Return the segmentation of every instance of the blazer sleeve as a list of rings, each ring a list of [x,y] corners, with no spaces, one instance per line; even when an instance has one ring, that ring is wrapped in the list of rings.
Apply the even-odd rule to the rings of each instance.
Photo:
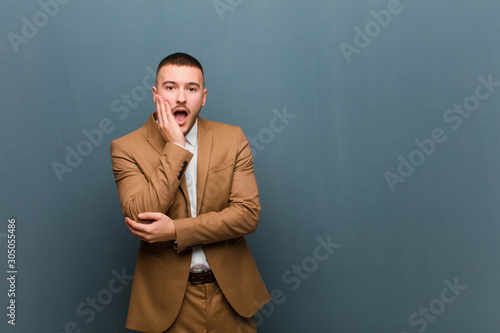
[[[111,151],[112,165],[120,202],[124,216],[128,217],[138,222],[146,223],[149,221],[144,221],[138,218],[138,214],[144,212],[167,212],[174,199],[184,172],[193,155],[192,153],[185,149],[170,142],[166,143],[162,152],[159,158],[159,164],[150,175],[148,180],[145,175],[143,169],[152,161],[140,161],[137,156],[128,149],[128,145],[121,141],[116,140],[111,143],[110,149]],[[158,156],[150,157],[158,160]]]
[[[177,253],[196,245],[202,245],[240,237],[253,232],[257,229],[258,222],[261,210],[257,185],[254,172],[252,155],[250,146],[241,129],[237,127],[237,149],[235,161],[231,177],[227,177],[226,181],[230,187],[229,196],[214,198],[213,194],[204,196],[202,205],[211,206],[211,201],[216,200],[218,206],[221,202],[225,202],[225,208],[203,213],[196,217],[187,218],[174,220],[177,238]]]

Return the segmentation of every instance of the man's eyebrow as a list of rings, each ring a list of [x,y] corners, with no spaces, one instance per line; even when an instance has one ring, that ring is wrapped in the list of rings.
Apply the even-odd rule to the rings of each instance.
[[[199,83],[195,82],[189,82],[185,85],[193,85],[198,87],[202,87],[201,86]],[[161,84],[163,85],[168,84],[177,84],[177,82],[173,81],[165,81]]]

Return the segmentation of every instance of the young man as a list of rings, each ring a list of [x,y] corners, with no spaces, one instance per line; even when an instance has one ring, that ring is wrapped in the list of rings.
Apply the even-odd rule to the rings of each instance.
[[[186,54],[176,53],[164,58],[158,66],[155,87],[152,88],[156,110],[141,128],[111,143],[112,164],[125,222],[131,233],[141,240],[138,253],[126,328],[147,332],[255,332],[253,316],[270,298],[243,236],[256,230],[260,213],[260,205],[250,146],[240,128],[203,119],[197,116],[206,102],[207,93],[202,66],[196,59]]]

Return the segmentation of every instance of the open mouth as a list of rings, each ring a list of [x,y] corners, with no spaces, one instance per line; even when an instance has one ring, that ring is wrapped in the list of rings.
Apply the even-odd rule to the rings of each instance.
[[[175,110],[173,111],[173,115],[180,127],[181,126],[182,126],[186,120],[188,115],[187,111],[182,109],[178,109],[180,110]]]

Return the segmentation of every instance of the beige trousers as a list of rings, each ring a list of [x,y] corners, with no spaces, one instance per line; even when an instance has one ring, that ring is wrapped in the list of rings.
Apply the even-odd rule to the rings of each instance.
[[[256,333],[255,324],[253,318],[244,318],[238,315],[229,304],[216,282],[202,284],[194,284],[188,283],[185,297],[178,316],[172,325],[165,333]]]

